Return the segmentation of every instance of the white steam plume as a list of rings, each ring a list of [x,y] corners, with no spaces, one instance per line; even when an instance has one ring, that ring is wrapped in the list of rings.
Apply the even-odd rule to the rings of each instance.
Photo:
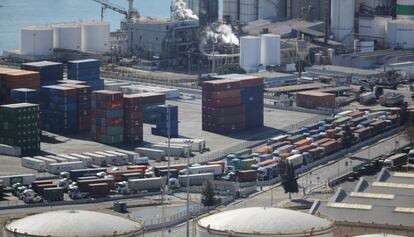
[[[205,31],[206,33],[206,40],[213,40],[217,43],[222,44],[226,44],[239,45],[239,40],[235,34],[234,34],[230,25],[222,24],[218,24],[220,25],[214,25],[207,27]]]
[[[199,19],[198,16],[193,13],[191,9],[187,8],[186,3],[182,0],[175,0],[174,4],[173,5],[173,13],[174,19],[182,21],[183,20],[197,20]]]

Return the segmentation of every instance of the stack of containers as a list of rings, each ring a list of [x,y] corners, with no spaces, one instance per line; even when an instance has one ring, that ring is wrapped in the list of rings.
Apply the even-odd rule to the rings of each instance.
[[[86,83],[92,87],[92,91],[99,90],[104,90],[104,81],[100,79],[100,61],[96,59],[84,59],[86,60],[69,61],[67,68],[67,78],[71,80],[83,81],[88,82]]]
[[[155,124],[157,126],[152,128],[152,134],[155,135],[167,137],[169,136],[172,137],[178,137],[178,106],[168,105],[159,105],[161,106],[157,106],[156,110],[152,114],[152,120],[155,121]]]
[[[250,79],[244,79],[240,81],[241,93],[241,102],[245,109],[245,124],[247,129],[258,128],[263,127],[264,121],[264,114],[263,110],[264,106],[264,100],[263,96],[264,90],[264,85],[263,78],[252,78]]]
[[[41,86],[54,85],[56,85],[58,80],[63,80],[63,64],[61,63],[46,61],[38,61],[40,62],[25,63],[21,65],[21,69],[26,70],[35,71],[40,73],[40,82]]]
[[[33,89],[21,88],[19,89],[14,89],[11,91],[11,95],[13,103],[30,103],[37,104],[39,103],[38,98],[38,91]]]
[[[124,139],[124,115],[123,94],[119,92],[104,90],[94,91],[92,95],[92,139],[98,142],[108,144],[113,144],[122,143]]]
[[[39,113],[39,106],[36,104],[22,103],[17,104],[13,104],[0,106],[0,144],[4,144],[12,146],[16,146],[21,148],[22,155],[25,156],[32,155],[40,151],[40,136]]]
[[[59,134],[65,134],[77,132],[77,126],[77,102],[76,89],[55,85],[50,86],[43,86],[41,90],[41,108],[42,116],[41,114],[42,127],[44,130],[52,132]]]
[[[76,90],[77,106],[77,117],[78,131],[81,132],[85,132],[90,131],[91,127],[91,87],[87,85],[73,84],[62,84],[61,86],[72,88]]]
[[[231,79],[217,80],[205,82],[203,86],[202,113],[203,123],[203,130],[220,133],[226,133],[236,131],[242,131],[246,129],[258,128],[263,126],[263,92],[264,86],[262,78],[250,77],[249,78]]]
[[[157,110],[157,106],[165,104],[165,96],[164,94],[148,92],[149,93],[139,93],[142,98],[143,107],[144,113],[144,123],[153,124],[156,122],[152,120],[152,114]]]
[[[14,89],[23,88],[33,89],[40,91],[40,74],[37,72],[21,70],[8,68],[0,68],[0,104],[8,104],[12,103],[11,91]]]
[[[142,97],[138,94],[133,94],[129,95],[123,95],[124,105],[124,142],[129,143],[139,143],[143,142],[143,125],[144,115],[143,110]]]

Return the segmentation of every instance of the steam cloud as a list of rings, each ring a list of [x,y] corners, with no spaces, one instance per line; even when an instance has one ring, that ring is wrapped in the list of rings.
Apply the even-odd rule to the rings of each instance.
[[[205,29],[206,38],[205,40],[213,40],[217,43],[220,44],[226,44],[239,45],[239,40],[235,34],[234,34],[230,25],[222,24],[218,24],[220,25],[214,25],[210,26]]]
[[[175,0],[174,4],[173,5],[173,13],[174,19],[182,21],[183,20],[197,20],[199,19],[198,16],[193,13],[191,9],[187,8],[186,3],[182,0]]]

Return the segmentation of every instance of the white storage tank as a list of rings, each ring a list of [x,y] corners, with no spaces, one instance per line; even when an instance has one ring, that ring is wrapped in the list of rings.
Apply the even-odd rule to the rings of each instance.
[[[55,237],[64,237],[75,236],[80,237],[103,236],[126,237],[133,237],[142,236],[144,225],[142,222],[138,222],[112,215],[90,211],[76,210],[63,210],[43,213],[29,216],[5,225],[3,236],[6,237],[27,237],[31,236],[42,237],[52,236]]]
[[[109,51],[110,41],[110,24],[106,22],[89,22],[87,23],[82,23],[81,27],[82,41],[82,51],[87,52],[104,53]]]
[[[73,50],[81,50],[82,44],[81,24],[60,24],[58,25],[53,25],[54,42],[53,44],[54,48],[66,49]]]
[[[257,72],[258,68],[260,64],[261,56],[261,37],[251,36],[240,37],[240,67],[244,69],[247,73]]]
[[[53,52],[53,28],[46,26],[31,26],[29,27],[25,27],[21,29],[20,48],[21,54],[26,55],[33,55],[37,56],[46,55],[51,55]]]
[[[352,33],[354,28],[355,6],[355,0],[331,0],[331,31],[336,41],[342,42],[350,38],[352,39]]]
[[[406,49],[410,49],[414,48],[414,42],[413,38],[414,34],[414,21],[406,20],[395,20],[393,21],[388,21],[386,31],[386,36],[385,40],[389,47],[395,48],[396,47],[400,47]]]
[[[334,226],[332,221],[301,212],[286,209],[274,208],[252,207],[232,210],[220,212],[203,216],[197,220],[197,236],[202,237],[214,237],[225,236],[240,237],[244,236],[255,237],[261,237],[265,236],[270,237],[289,237],[293,236],[298,237],[312,236],[317,237],[333,237]]]
[[[397,19],[407,19],[414,20],[414,1],[412,0],[398,0],[397,5]]]
[[[281,54],[280,50],[281,44],[281,39],[280,35],[270,34],[265,34],[261,36],[261,64],[264,66],[275,65],[279,65],[281,60]]]

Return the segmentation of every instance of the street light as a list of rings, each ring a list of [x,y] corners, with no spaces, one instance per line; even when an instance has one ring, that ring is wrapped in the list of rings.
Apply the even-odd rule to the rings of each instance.
[[[187,189],[187,195],[186,210],[187,214],[186,221],[186,236],[189,237],[190,237],[190,229],[189,227],[190,215],[189,204],[190,206],[189,199],[190,201],[189,184],[189,175],[190,169],[189,171],[190,165],[190,160],[189,162],[190,156],[189,152],[187,155],[187,175],[186,173],[187,181],[187,185],[186,183]],[[184,143],[189,145],[190,144],[194,142],[190,140],[186,140]],[[190,150],[191,152],[191,149]]]

